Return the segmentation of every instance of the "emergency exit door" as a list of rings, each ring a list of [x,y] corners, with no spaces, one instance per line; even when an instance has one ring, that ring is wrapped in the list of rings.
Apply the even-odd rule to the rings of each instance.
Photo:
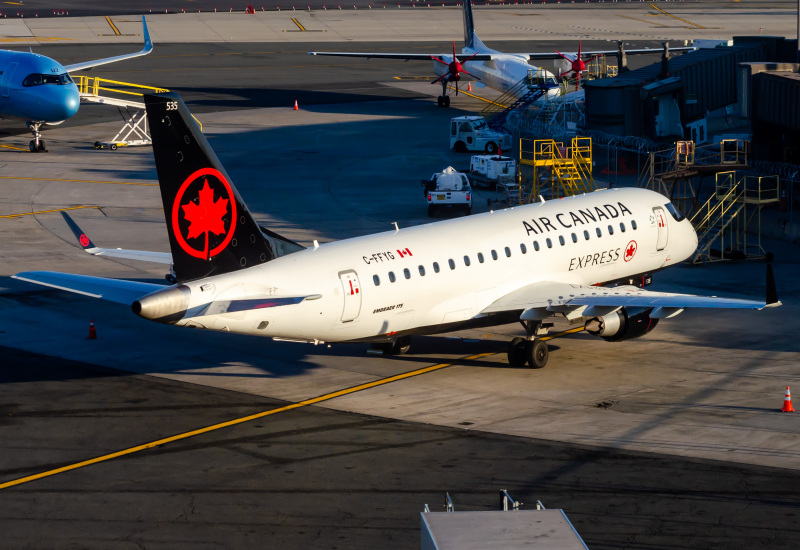
[[[344,300],[343,312],[341,319],[342,322],[350,322],[357,318],[359,314],[361,306],[361,297],[359,281],[356,272],[352,271],[343,272],[339,274],[342,285]]]
[[[666,248],[668,240],[668,230],[667,221],[663,207],[654,207],[653,211],[658,230],[657,245],[656,250],[660,251]]]

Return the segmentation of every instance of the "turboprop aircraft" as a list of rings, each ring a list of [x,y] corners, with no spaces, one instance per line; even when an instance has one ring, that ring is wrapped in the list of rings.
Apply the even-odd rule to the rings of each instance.
[[[39,152],[47,150],[44,141],[41,137],[40,128],[44,125],[57,125],[76,114],[80,103],[79,90],[71,78],[70,73],[114,62],[149,54],[153,49],[145,19],[142,16],[144,48],[138,52],[63,66],[55,60],[39,54],[6,50],[0,50],[0,117],[11,117],[25,120],[34,137],[30,144],[30,152]]]
[[[577,54],[555,52],[519,53],[504,53],[488,48],[475,33],[473,16],[470,1],[463,1],[464,32],[464,46],[461,53],[461,59],[457,58],[454,41],[452,54],[391,53],[367,52],[309,52],[310,55],[393,59],[408,61],[434,61],[434,72],[438,77],[430,83],[442,83],[442,95],[437,98],[437,106],[450,107],[447,84],[454,84],[455,94],[458,95],[458,84],[464,74],[479,82],[478,86],[484,86],[519,97],[526,94],[531,90],[537,90],[539,98],[546,99],[559,95],[558,80],[554,74],[542,68],[529,64],[533,60],[556,59],[563,58],[571,63],[571,68],[564,75],[576,69],[580,72],[586,70],[582,56],[624,55],[621,42],[618,50],[580,52],[580,44]],[[646,48],[626,51],[629,54],[658,53],[663,50]],[[694,48],[673,48],[673,51],[686,51]],[[529,86],[518,86],[524,79]]]
[[[179,96],[167,93],[144,96],[171,251],[173,284],[163,285],[44,271],[18,273],[14,278],[128,305],[142,318],[174,325],[263,336],[299,342],[371,342],[388,353],[407,352],[411,336],[520,322],[526,335],[512,340],[508,353],[509,364],[542,367],[547,363],[549,350],[543,339],[556,315],[583,322],[590,333],[614,342],[639,337],[651,331],[661,319],[674,317],[687,308],[760,308],[779,305],[769,265],[767,301],[758,301],[644,291],[652,273],[687,259],[696,250],[697,236],[692,226],[662,194],[639,188],[605,190],[577,196],[343,240],[305,248],[257,225],[243,200]],[[102,252],[90,239],[75,226],[81,246],[91,254]],[[144,259],[140,252],[129,251],[136,259]],[[167,262],[163,255],[154,261]]]

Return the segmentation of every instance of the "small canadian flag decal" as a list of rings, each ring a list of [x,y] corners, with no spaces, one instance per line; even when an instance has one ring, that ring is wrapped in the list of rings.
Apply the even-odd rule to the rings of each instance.
[[[414,255],[410,252],[409,248],[404,248],[406,249],[400,250],[398,249],[397,251],[401,258],[403,258],[406,256],[412,256]]]

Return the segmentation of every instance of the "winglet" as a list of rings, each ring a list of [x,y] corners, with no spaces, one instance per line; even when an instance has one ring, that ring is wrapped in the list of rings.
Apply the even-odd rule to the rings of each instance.
[[[87,250],[96,248],[94,244],[91,240],[75,222],[65,211],[60,211],[61,214],[83,250]]]
[[[772,263],[773,257],[771,253],[766,254],[767,270],[766,293],[766,303],[765,307],[777,307],[782,305],[778,298]]]
[[[140,51],[97,60],[78,63],[64,66],[64,69],[69,73],[82,70],[87,70],[97,66],[146,55],[152,52],[153,46],[146,21],[145,16],[142,16],[143,31],[142,31],[144,43],[143,47]]]

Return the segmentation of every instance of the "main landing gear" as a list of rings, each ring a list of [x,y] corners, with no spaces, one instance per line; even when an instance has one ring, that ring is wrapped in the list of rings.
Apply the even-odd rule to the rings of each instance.
[[[450,108],[450,98],[447,94],[447,85],[448,79],[442,79],[442,95],[437,98],[437,106],[441,108]]]
[[[40,129],[43,123],[39,122],[28,122],[27,125],[33,134],[34,138],[30,143],[29,146],[31,152],[46,152],[45,142],[41,137]]]
[[[371,344],[373,349],[382,351],[386,355],[401,355],[406,354],[410,350],[411,342],[410,336],[403,336],[392,342]]]
[[[553,325],[552,323],[543,323],[540,321],[521,321],[528,335],[524,338],[518,337],[513,339],[509,345],[508,352],[508,361],[510,366],[515,367],[523,367],[526,363],[532,368],[538,369],[544,367],[547,363],[549,355],[549,350],[547,344],[540,338],[546,335],[548,331]]]

